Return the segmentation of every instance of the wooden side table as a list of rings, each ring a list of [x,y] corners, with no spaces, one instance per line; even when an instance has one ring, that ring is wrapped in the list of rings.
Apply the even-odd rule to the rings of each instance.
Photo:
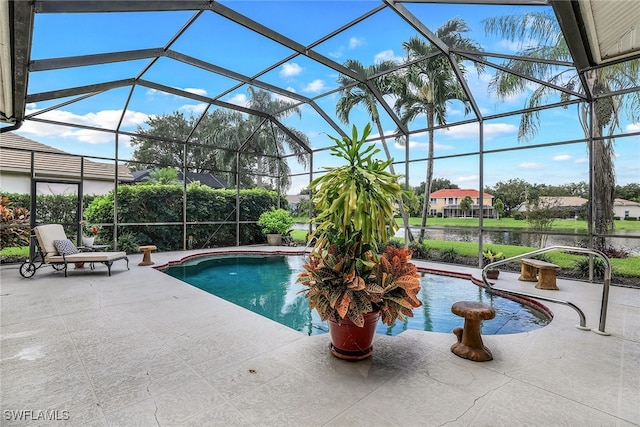
[[[146,246],[141,246],[140,245],[139,250],[143,252],[143,257],[142,261],[137,265],[141,266],[145,266],[152,265],[155,263],[151,261],[151,251],[156,250],[158,248],[154,245],[144,245]]]
[[[480,331],[482,320],[494,319],[495,315],[495,311],[491,307],[476,301],[460,301],[453,304],[451,309],[452,313],[465,318],[463,329],[458,327],[453,330],[458,342],[451,346],[451,351],[459,357],[475,361],[488,361],[493,359],[492,353],[483,343]]]

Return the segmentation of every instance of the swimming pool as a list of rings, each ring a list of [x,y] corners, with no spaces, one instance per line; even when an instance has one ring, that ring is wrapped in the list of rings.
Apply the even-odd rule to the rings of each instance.
[[[296,282],[297,276],[303,269],[304,257],[299,255],[224,255],[199,257],[163,269],[165,273],[205,291],[294,329],[310,335],[329,332],[327,324],[321,321],[315,310],[311,311],[307,300],[299,291],[305,288]],[[549,317],[532,307],[490,293],[466,279],[424,273],[421,279],[422,288],[419,296],[424,305],[414,310],[414,317],[404,322],[397,321],[392,327],[379,323],[376,332],[381,334],[396,335],[408,329],[450,333],[454,327],[463,325],[463,319],[451,313],[451,306],[454,302],[462,300],[480,301],[493,307],[497,316],[492,320],[483,322],[482,334],[509,334],[529,331],[548,325]]]

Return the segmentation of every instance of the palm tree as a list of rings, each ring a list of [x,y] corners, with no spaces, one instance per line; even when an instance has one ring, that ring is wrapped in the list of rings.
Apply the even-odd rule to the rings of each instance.
[[[419,36],[415,36],[402,44],[409,61],[425,58],[421,61],[413,63],[394,82],[395,92],[398,98],[394,107],[400,116],[401,121],[406,124],[422,115],[426,116],[428,135],[428,150],[424,200],[423,204],[420,240],[424,239],[433,174],[434,140],[434,124],[446,125],[447,105],[450,101],[459,100],[463,102],[467,114],[470,110],[470,103],[458,78],[451,65],[451,61],[455,61],[462,74],[466,74],[463,58],[453,54],[449,57],[440,53],[439,49]],[[470,30],[463,19],[454,18],[442,25],[436,32],[436,36],[449,47],[470,50],[480,50],[480,46],[472,40],[462,35]],[[475,67],[479,73],[483,70],[482,64],[476,63]],[[404,139],[398,141],[404,144]]]
[[[167,185],[180,185],[182,182],[178,179],[178,175],[176,170],[170,167],[166,168],[160,168],[154,169],[150,171],[148,176],[144,178],[142,182],[150,184]]]
[[[469,196],[465,196],[460,202],[460,208],[463,212],[465,218],[466,218],[466,214],[472,210],[473,205],[473,201],[471,197]]]
[[[358,105],[362,105],[368,112],[372,120],[376,124],[387,160],[391,159],[391,155],[386,140],[380,119],[377,102],[377,98],[366,84],[358,81],[347,75],[340,75],[338,79],[338,84],[344,88],[340,92],[341,96],[336,105],[336,113],[339,119],[345,124],[349,124],[349,115],[352,109]],[[397,67],[396,63],[392,61],[382,61],[366,67],[357,60],[347,60],[343,65],[347,68],[355,72],[365,78],[376,75],[381,75],[383,76],[369,82],[373,85],[383,94],[391,86],[385,82],[389,77],[385,73]],[[399,203],[405,229],[408,234],[409,240],[413,242],[413,236],[410,230],[408,214],[404,208],[405,202]],[[390,164],[390,173],[395,174],[394,164]]]
[[[499,35],[513,41],[524,40],[535,40],[534,47],[523,48],[518,54],[532,58],[540,58],[542,62],[507,60],[505,66],[519,75],[527,75],[571,91],[583,89],[578,73],[568,73],[567,69],[542,60],[573,61],[556,18],[548,13],[533,12],[523,15],[513,15],[491,18],[484,21],[486,33]],[[614,145],[613,133],[620,128],[619,113],[624,110],[634,122],[640,119],[640,92],[613,97],[596,98],[591,123],[593,134],[593,180],[591,184],[594,190],[592,198],[595,230],[598,235],[610,233],[614,227],[614,214],[613,209],[615,185],[615,174],[613,161]],[[632,60],[603,68],[588,70],[583,74],[593,96],[640,86],[640,60]],[[499,70],[489,85],[501,97],[522,93],[526,90],[527,80],[505,71]],[[539,112],[534,109],[522,114],[518,136],[518,140],[527,140],[538,132]],[[540,84],[532,93],[527,102],[527,108],[540,107],[551,96],[557,93],[556,89]],[[578,105],[580,119],[586,138],[590,137],[589,115],[590,103],[582,103]],[[595,248],[602,248],[605,244],[605,239],[599,236],[594,243]],[[559,95],[562,101],[569,100],[571,96],[567,91]]]
[[[266,172],[270,175],[279,175],[281,181],[277,183],[279,189],[285,191],[291,186],[290,170],[287,160],[282,158],[286,147],[294,153],[297,161],[305,167],[307,163],[307,153],[302,146],[292,139],[278,127],[271,123],[260,125],[261,117],[252,116],[248,119],[252,124],[251,128],[261,127],[251,138],[248,147],[257,153],[256,166],[259,174]],[[294,114],[301,115],[300,109],[292,102],[272,97],[270,93],[249,86],[249,98],[248,107],[268,114],[276,119],[282,119]],[[287,129],[306,145],[310,144],[307,137],[303,132],[293,128]],[[263,187],[262,175],[257,176],[257,187]]]

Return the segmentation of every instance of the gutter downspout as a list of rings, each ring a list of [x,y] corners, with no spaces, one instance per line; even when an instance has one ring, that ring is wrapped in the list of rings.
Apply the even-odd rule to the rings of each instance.
[[[15,124],[6,127],[0,128],[0,133],[10,132],[11,131],[19,129],[22,126],[23,122],[24,121],[18,120]]]

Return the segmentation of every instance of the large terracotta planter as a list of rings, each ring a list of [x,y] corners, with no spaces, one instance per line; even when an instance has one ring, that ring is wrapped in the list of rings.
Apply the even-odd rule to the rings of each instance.
[[[344,360],[361,360],[370,357],[373,350],[372,343],[380,313],[378,309],[364,315],[365,322],[363,327],[359,327],[348,319],[344,319],[339,323],[333,321],[329,321],[329,328],[331,339],[330,349],[333,355]]]

